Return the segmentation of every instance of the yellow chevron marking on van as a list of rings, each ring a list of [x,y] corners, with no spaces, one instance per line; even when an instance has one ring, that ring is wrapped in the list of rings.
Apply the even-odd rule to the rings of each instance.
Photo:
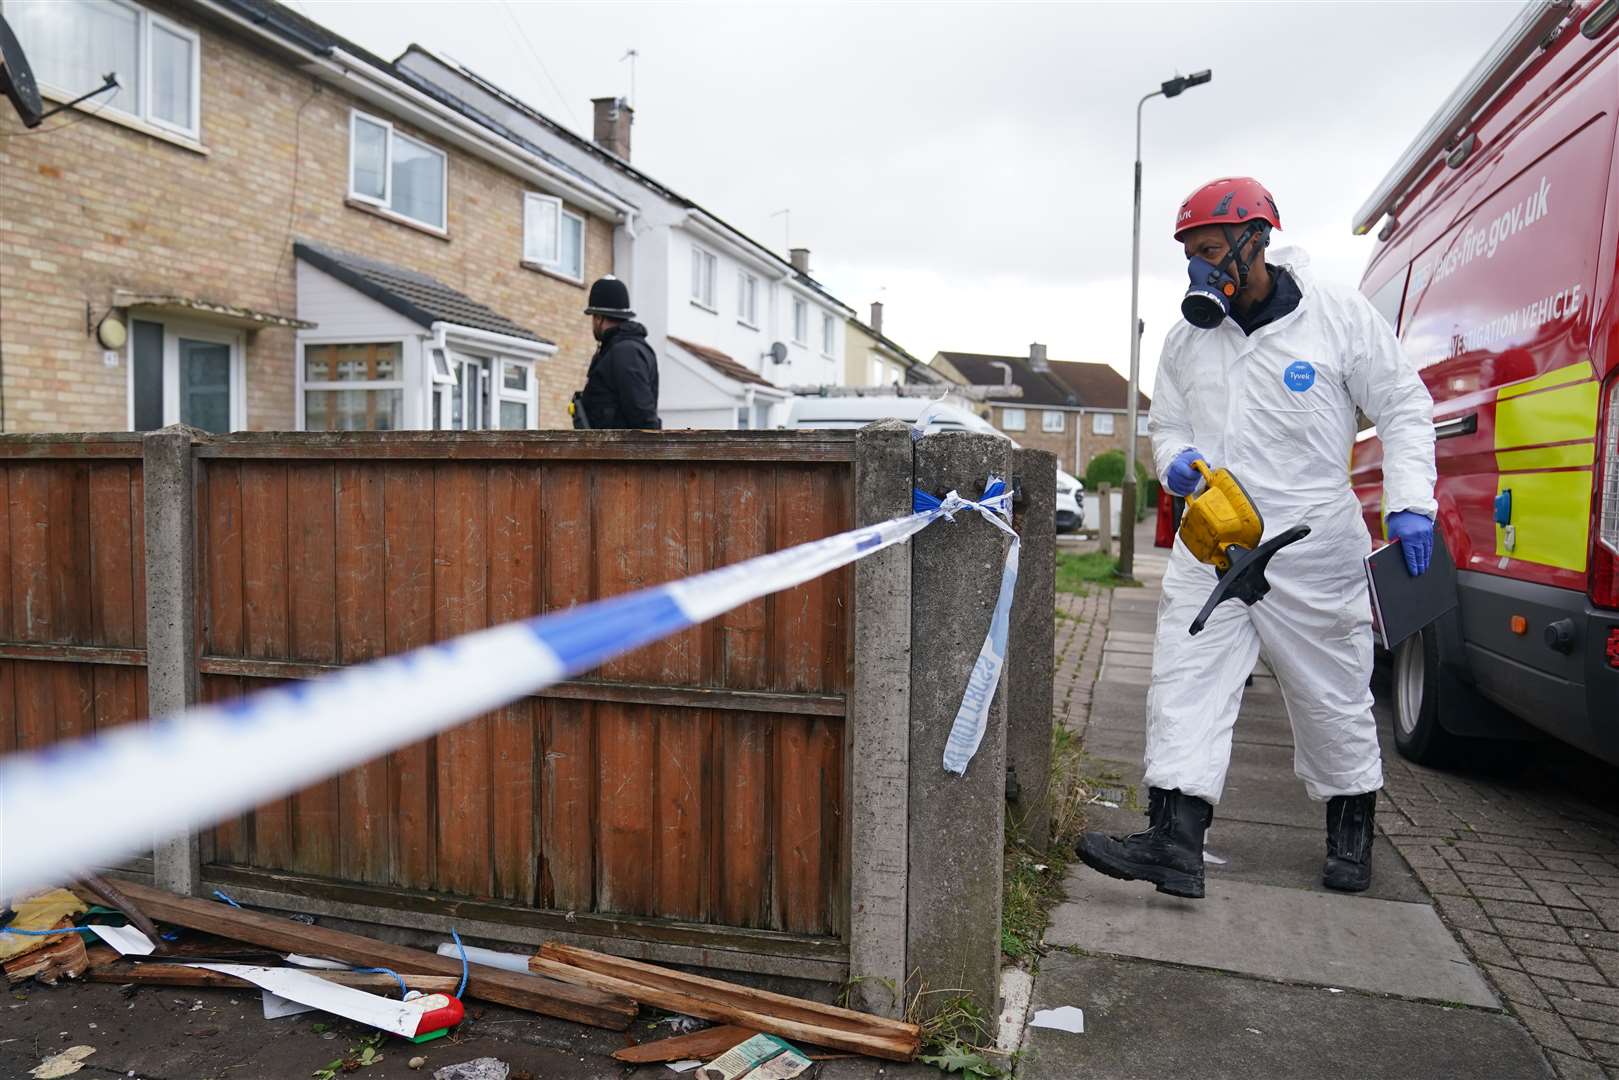
[[[1499,401],[1540,390],[1594,378],[1594,370],[1591,362],[1587,360],[1545,372],[1534,378],[1500,388],[1497,395]]]
[[[1505,472],[1593,466],[1595,456],[1595,440],[1547,447],[1499,451],[1495,454],[1498,471]]]
[[[1581,440],[1595,440],[1599,384],[1590,381],[1526,396],[1519,396],[1497,402],[1493,444],[1497,450]]]
[[[1515,528],[1516,547],[1509,552],[1504,545],[1504,528],[1496,525],[1496,554],[1518,560],[1580,572],[1586,569],[1589,532],[1589,513],[1593,472],[1585,469],[1580,471],[1523,473],[1499,477],[1497,492],[1512,491],[1512,523]]]

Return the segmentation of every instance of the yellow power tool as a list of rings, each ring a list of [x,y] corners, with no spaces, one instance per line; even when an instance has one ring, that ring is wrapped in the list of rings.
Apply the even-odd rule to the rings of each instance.
[[[1179,530],[1180,539],[1197,559],[1214,567],[1219,581],[1190,628],[1190,635],[1199,633],[1217,605],[1227,599],[1239,599],[1251,607],[1271,590],[1265,572],[1271,558],[1282,548],[1310,534],[1309,526],[1297,525],[1262,543],[1265,522],[1240,481],[1227,469],[1212,470],[1200,458],[1192,463],[1205,478],[1206,488],[1201,494],[1187,495]]]

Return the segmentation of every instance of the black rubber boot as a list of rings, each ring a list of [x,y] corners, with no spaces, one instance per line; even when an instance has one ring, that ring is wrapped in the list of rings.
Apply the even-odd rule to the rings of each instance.
[[[1367,889],[1371,881],[1371,858],[1374,830],[1374,818],[1377,795],[1375,791],[1364,794],[1332,797],[1327,804],[1327,856],[1323,873],[1323,884],[1328,888],[1350,892],[1359,892]]]
[[[1098,832],[1087,832],[1076,846],[1076,854],[1086,865],[1103,874],[1122,880],[1143,880],[1155,883],[1157,891],[1180,897],[1200,899],[1205,895],[1203,849],[1204,834],[1212,819],[1212,805],[1202,799],[1171,790],[1152,788],[1149,792],[1149,829],[1117,839]]]

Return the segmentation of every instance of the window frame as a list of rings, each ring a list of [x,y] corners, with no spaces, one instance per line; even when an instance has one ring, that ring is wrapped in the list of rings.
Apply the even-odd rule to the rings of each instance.
[[[361,335],[299,338],[296,349],[295,416],[296,431],[307,431],[306,398],[307,391],[374,390],[398,390],[400,394],[400,430],[412,430],[409,419],[410,380],[407,370],[412,339],[396,334]],[[306,351],[309,346],[324,347],[351,345],[387,345],[396,344],[400,346],[399,377],[389,380],[319,380],[311,382],[306,379]],[[439,381],[435,378],[428,384],[435,389]],[[431,366],[434,359],[429,355],[426,359]]]
[[[759,278],[744,268],[738,267],[738,288],[737,319],[738,323],[753,330],[759,330],[758,309]]]
[[[99,106],[90,106],[90,116],[105,113],[117,114],[107,118],[119,123],[126,118],[136,124],[154,128],[159,133],[201,145],[201,36],[197,31],[130,0],[104,0],[134,14],[136,23],[137,72],[140,88],[133,100],[133,109],[114,104],[116,97]],[[155,117],[151,112],[152,62],[151,32],[154,24],[188,41],[191,47],[190,78],[190,108],[193,124],[188,128]],[[37,86],[43,95],[64,104],[94,87],[73,91],[40,77],[36,69]]]
[[[448,235],[448,183],[449,165],[447,152],[419,138],[400,132],[391,121],[351,107],[347,185],[347,197],[401,221],[439,235]],[[442,224],[424,220],[398,210],[393,204],[392,170],[394,162],[394,139],[402,139],[439,157],[442,163],[439,194]],[[384,143],[383,180],[384,195],[381,199],[355,190],[355,155],[357,144],[355,132],[360,120],[385,129],[387,136]],[[525,221],[525,251],[526,247],[526,225]]]
[[[828,359],[836,360],[836,320],[831,313],[822,311],[822,328],[821,355]]]
[[[586,216],[569,210],[564,205],[560,213],[558,237],[559,259],[554,273],[564,278],[582,284],[584,280],[586,257],[586,248],[588,240],[588,222]],[[562,229],[570,221],[579,223],[578,267],[576,271],[562,264]]]
[[[1062,410],[1042,410],[1041,421],[1041,432],[1046,433],[1063,433],[1066,429],[1066,415]]]
[[[717,315],[716,298],[718,259],[714,253],[694,242],[691,246],[692,254],[692,276],[690,294],[691,303]],[[699,288],[699,277],[703,288]]]
[[[1115,414],[1107,411],[1097,411],[1092,413],[1091,434],[1099,436],[1113,436],[1116,432]],[[1107,430],[1102,430],[1101,426],[1105,420]]]
[[[562,200],[557,197],[536,192],[524,192],[523,205],[523,261],[529,264],[553,269],[560,263],[561,247],[561,226]],[[536,206],[544,206],[553,223],[552,236],[552,252],[548,255],[531,250],[531,214]]]
[[[1001,406],[1001,420],[1000,427],[1006,431],[1017,431],[1021,432],[1027,430],[1026,408]],[[1015,414],[1018,423],[1012,423],[1012,418]]]
[[[808,302],[800,297],[794,297],[793,302],[793,311],[792,340],[794,344],[807,347],[808,321]]]
[[[1149,413],[1145,412],[1138,412],[1137,417],[1137,438],[1144,438],[1150,436],[1149,423]]]

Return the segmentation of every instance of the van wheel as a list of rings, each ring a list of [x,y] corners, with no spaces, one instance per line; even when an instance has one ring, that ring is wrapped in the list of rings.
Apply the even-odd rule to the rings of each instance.
[[[1454,680],[1443,675],[1438,659],[1438,647],[1434,628],[1428,627],[1401,642],[1393,652],[1391,697],[1393,706],[1393,726],[1396,745],[1402,756],[1419,764],[1437,766],[1453,761],[1462,741],[1442,727],[1440,720],[1441,709],[1455,707],[1452,702],[1443,701],[1444,691],[1461,689]]]

